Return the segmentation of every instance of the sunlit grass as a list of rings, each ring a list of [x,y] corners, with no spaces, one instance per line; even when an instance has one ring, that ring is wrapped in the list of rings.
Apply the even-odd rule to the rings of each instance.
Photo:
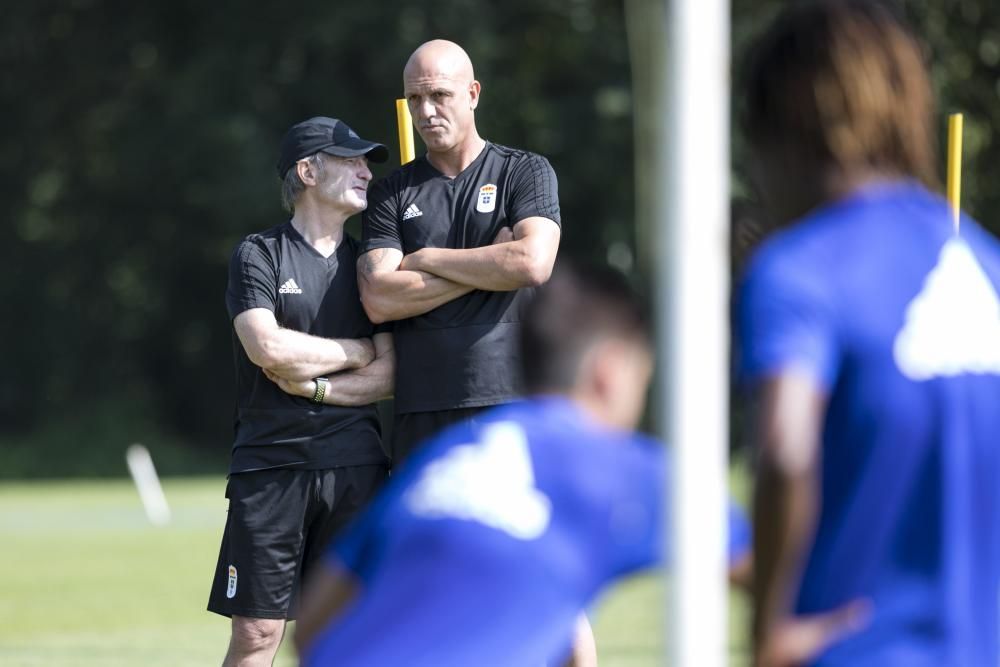
[[[219,665],[228,640],[228,620],[204,610],[225,517],[224,478],[213,478],[165,479],[164,486],[174,517],[168,526],[156,529],[147,522],[134,489],[128,480],[19,483],[0,483],[0,573],[0,665],[118,666]],[[662,585],[653,576],[630,579],[605,596],[592,613],[603,666],[635,667],[661,664],[665,605]],[[742,602],[734,600],[734,656],[742,655]],[[283,667],[294,664],[290,651],[283,650],[277,664]]]

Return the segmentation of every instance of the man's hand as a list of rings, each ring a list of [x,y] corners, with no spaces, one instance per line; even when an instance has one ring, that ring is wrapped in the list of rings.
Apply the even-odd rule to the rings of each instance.
[[[392,333],[375,333],[373,339],[360,339],[373,346],[375,358],[366,366],[350,370],[345,370],[330,374],[322,373],[328,380],[323,399],[323,405],[348,406],[358,406],[367,405],[392,395],[395,363],[395,359]],[[290,395],[311,399],[316,395],[317,383],[313,378],[288,378],[275,371],[264,368],[263,372],[268,379],[276,384],[281,390]]]
[[[312,399],[316,391],[316,384],[315,380],[288,380],[267,369],[262,369],[266,377],[277,385],[283,391],[288,394]]]
[[[756,667],[793,667],[809,662],[833,643],[846,636],[864,629],[868,622],[870,614],[870,603],[864,600],[855,600],[834,610],[814,615],[794,617],[777,622],[763,632],[763,636],[756,647],[754,663]]]

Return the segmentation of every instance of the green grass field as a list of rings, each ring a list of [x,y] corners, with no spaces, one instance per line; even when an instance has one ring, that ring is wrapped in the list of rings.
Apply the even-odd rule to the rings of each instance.
[[[228,620],[205,611],[208,588],[225,519],[224,478],[168,478],[163,485],[174,516],[168,527],[156,528],[148,524],[134,488],[128,480],[15,483],[0,483],[0,577],[0,666],[163,666],[220,664],[228,638]],[[653,577],[642,577],[625,582],[599,602],[594,618],[601,663],[604,667],[640,667],[662,664],[663,586]],[[742,636],[745,600],[734,594],[731,615],[733,664],[742,664],[746,646]],[[276,664],[284,667],[295,663],[290,652],[283,650]]]

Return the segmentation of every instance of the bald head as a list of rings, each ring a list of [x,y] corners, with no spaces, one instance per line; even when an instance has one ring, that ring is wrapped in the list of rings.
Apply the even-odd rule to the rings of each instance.
[[[426,42],[416,49],[410,57],[404,69],[404,86],[407,78],[431,75],[442,75],[455,80],[470,82],[475,78],[472,62],[468,55],[462,47],[451,41],[438,39]]]
[[[472,63],[467,53],[458,44],[445,40],[432,40],[421,45],[410,57],[403,71],[404,93],[416,128],[428,149],[428,158],[440,169],[444,169],[442,161],[448,155],[456,162],[451,166],[460,170],[468,162],[469,153],[474,157],[481,148],[483,142],[476,131],[474,113],[479,101],[480,85],[475,79]]]

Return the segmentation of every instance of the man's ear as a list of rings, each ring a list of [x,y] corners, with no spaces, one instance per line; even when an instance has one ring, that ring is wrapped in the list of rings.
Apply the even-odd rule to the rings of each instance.
[[[613,341],[605,340],[594,344],[591,350],[589,362],[590,381],[593,391],[599,395],[603,400],[611,400],[617,388],[617,379],[622,363],[622,348]]]
[[[480,82],[473,80],[470,84],[469,88],[470,102],[470,107],[473,111],[477,108],[481,91],[481,86]]]
[[[318,181],[318,177],[313,160],[304,159],[298,161],[295,166],[299,178],[306,186],[315,186]]]

